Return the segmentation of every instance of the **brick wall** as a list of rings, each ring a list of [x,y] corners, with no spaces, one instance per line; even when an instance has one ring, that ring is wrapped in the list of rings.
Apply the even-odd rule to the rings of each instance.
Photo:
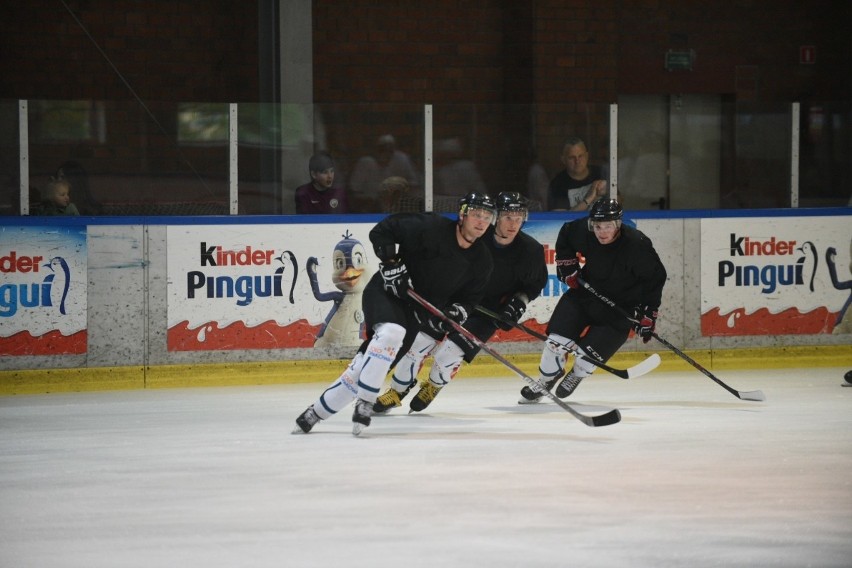
[[[527,3],[486,0],[467,2],[448,0],[422,3],[319,0],[314,3],[315,37],[315,92],[317,101],[331,102],[354,101],[461,103],[502,103],[520,94],[520,103],[615,102],[618,93],[734,93],[737,65],[759,66],[773,90],[762,89],[762,100],[788,100],[806,89],[818,89],[825,95],[848,93],[850,82],[849,63],[852,46],[844,28],[851,18],[848,3],[743,2],[714,12],[698,2],[545,0]],[[663,68],[664,52],[669,49],[696,49],[697,58],[694,72],[671,73]],[[798,62],[798,47],[817,43],[820,65],[803,67]],[[534,88],[512,89],[514,78],[532,81]],[[833,69],[841,71],[833,88],[824,80]],[[514,67],[506,62],[514,57]]]
[[[468,150],[483,166],[491,188],[523,182],[524,146],[535,145],[546,170],[556,172],[562,140],[570,134],[584,136],[598,161],[605,159],[608,148],[608,106],[622,94],[656,94],[703,93],[729,95],[727,100],[769,102],[800,100],[847,100],[852,84],[852,9],[849,2],[748,1],[712,6],[705,3],[652,0],[540,0],[532,2],[446,0],[423,3],[364,0],[345,2],[318,0],[314,2],[315,34],[315,98],[319,101],[384,101],[429,102],[436,105],[436,137],[462,136]],[[664,54],[669,49],[693,49],[697,55],[693,71],[665,71]],[[802,45],[816,45],[818,64],[800,65],[798,49]],[[517,104],[515,112],[489,112],[488,105]],[[474,126],[470,108],[464,113],[464,104],[481,106]],[[526,122],[520,117],[527,108],[532,115]]]
[[[126,0],[65,0],[70,11],[57,0],[32,0],[6,3],[0,29],[0,99],[100,100],[95,117],[105,116],[106,137],[68,143],[38,140],[39,123],[31,123],[30,168],[33,185],[38,186],[66,158],[82,162],[90,173],[102,176],[174,175],[186,178],[187,193],[210,194],[202,178],[227,176],[227,151],[178,147],[175,141],[177,102],[192,101],[219,102],[252,101],[258,100],[258,19],[256,2],[183,0],[179,2],[146,2]],[[112,176],[109,183],[93,180],[93,188],[102,200],[131,198],[148,199],[157,195],[157,181],[152,178],[143,184],[128,184],[124,197]],[[4,185],[15,191],[17,168],[17,152],[4,152],[1,165]],[[12,140],[2,142],[16,148],[17,132]],[[3,118],[17,124],[14,116]]]
[[[562,139],[573,133],[588,139],[594,159],[604,160],[608,149],[607,106],[621,94],[711,93],[728,95],[732,101],[848,100],[852,85],[852,3],[842,0],[811,2],[753,0],[716,5],[668,0],[435,0],[427,3],[389,0],[313,0],[314,100],[327,108],[328,146],[352,161],[370,150],[377,136],[393,129],[402,146],[418,157],[422,152],[419,105],[434,103],[436,139],[459,139],[493,191],[522,188],[530,147],[536,148],[548,173],[556,172]],[[216,155],[186,149],[183,156],[173,150],[173,121],[175,101],[248,102],[259,101],[258,0],[235,2],[227,0],[164,2],[120,0],[66,0],[92,38],[88,37],[61,2],[51,0],[9,1],[0,24],[0,99],[101,99],[120,106],[135,99],[125,82],[154,109],[152,118],[141,108],[127,115],[126,130],[113,123],[107,144],[90,144],[75,148],[76,157],[95,161],[93,168],[131,173],[148,168],[184,172],[187,159],[200,165],[201,172],[221,177],[225,163]],[[669,48],[696,50],[695,70],[670,72],[663,69],[664,52]],[[817,65],[799,64],[800,45],[816,45]],[[403,105],[396,116],[367,109],[389,103]],[[116,70],[94,46],[93,38],[109,57]],[[43,167],[55,162],[47,148]]]
[[[25,2],[8,2],[0,25],[2,56],[0,63],[0,98],[41,98],[121,100],[134,98],[127,85],[144,101],[252,101],[257,99],[258,72],[257,67],[257,5],[253,0],[244,2],[189,0],[174,2],[147,2],[128,0],[65,0],[80,23],[57,0],[29,0]],[[98,47],[107,55],[109,63]]]

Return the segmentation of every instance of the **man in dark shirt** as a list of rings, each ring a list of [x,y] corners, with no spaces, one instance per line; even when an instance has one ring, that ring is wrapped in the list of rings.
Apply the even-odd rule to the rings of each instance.
[[[560,398],[568,397],[584,378],[592,374],[596,366],[575,356],[573,368],[565,375],[565,363],[568,350],[560,345],[575,345],[584,358],[594,358],[604,363],[626,342],[632,327],[645,343],[652,338],[667,273],[649,238],[638,230],[622,224],[623,209],[616,199],[601,198],[593,204],[588,217],[566,222],[561,228],[555,245],[557,277],[570,288],[562,295],[549,320],[547,330],[550,341],[545,343],[539,367],[539,382],[551,389],[556,386],[554,394]],[[620,313],[601,302],[580,286],[580,278],[620,306],[632,312],[637,322],[634,326]],[[543,396],[540,389],[527,386],[521,390],[521,403],[537,402]]]
[[[569,139],[565,142],[560,160],[565,167],[550,182],[548,193],[549,201],[548,206],[549,210],[560,210],[581,211],[588,210],[595,201],[607,195],[607,183],[599,166],[590,166],[588,149],[582,139],[574,137]]]
[[[381,266],[363,291],[363,308],[367,333],[367,338],[345,371],[297,418],[294,433],[308,433],[320,420],[329,418],[356,400],[352,421],[354,435],[359,435],[364,428],[370,425],[373,407],[389,369],[403,345],[409,345],[424,325],[446,334],[451,326],[442,319],[431,316],[410,299],[407,291],[410,287],[458,323],[463,323],[481,300],[493,268],[493,262],[487,246],[479,239],[494,222],[496,214],[493,200],[484,193],[470,193],[460,200],[458,219],[454,220],[435,213],[397,213],[384,218],[370,232],[370,239]]]
[[[309,171],[312,181],[296,189],[295,198],[296,214],[308,214],[349,213],[349,208],[346,194],[343,188],[333,186],[335,173],[333,160],[329,154],[322,152],[312,156],[309,161]]]
[[[526,311],[528,303],[539,296],[547,280],[547,273],[543,245],[521,230],[528,217],[529,201],[517,192],[502,192],[496,198],[497,222],[480,240],[487,245],[493,259],[494,269],[486,287],[480,305],[503,316],[505,320],[517,322]],[[457,332],[445,333],[424,327],[401,357],[392,376],[391,388],[379,397],[373,409],[375,413],[384,413],[401,405],[401,401],[417,382],[417,375],[427,357],[432,353],[433,361],[428,380],[424,382],[410,404],[411,411],[422,411],[431,403],[441,389],[451,381],[465,360],[470,364],[480,349]],[[492,318],[474,311],[464,326],[483,342],[488,341],[501,326],[507,331],[511,326],[498,323]]]

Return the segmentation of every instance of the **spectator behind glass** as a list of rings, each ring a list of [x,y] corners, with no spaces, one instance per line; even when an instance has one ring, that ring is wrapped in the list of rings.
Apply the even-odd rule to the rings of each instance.
[[[437,141],[435,148],[435,168],[434,193],[438,196],[445,196],[460,197],[470,193],[486,193],[485,185],[473,161],[464,157],[462,141],[456,137]]]
[[[589,154],[583,139],[572,137],[565,142],[560,160],[565,167],[551,181],[549,187],[549,210],[585,211],[598,199],[607,195],[607,182],[600,166],[589,166]]]
[[[375,157],[370,155],[359,158],[353,170],[350,182],[353,200],[353,206],[358,210],[364,212],[376,212],[380,209],[382,199],[381,190],[383,181],[391,177],[406,179],[409,188],[416,188],[420,186],[419,176],[410,157],[405,153],[396,148],[395,138],[390,134],[386,134],[379,137],[376,146]]]
[[[385,213],[395,213],[401,211],[401,201],[410,192],[410,186],[407,179],[397,176],[391,176],[382,181],[379,196],[380,212]]]
[[[81,164],[75,161],[66,161],[61,164],[57,170],[55,176],[56,179],[65,179],[70,185],[70,191],[73,192],[75,201],[79,206],[80,215],[99,215],[103,214],[103,205],[94,198],[89,185],[89,177],[86,171]]]
[[[349,212],[348,202],[343,188],[333,186],[335,176],[333,159],[328,153],[320,152],[312,156],[309,161],[309,172],[312,181],[297,188],[295,194],[295,206],[297,214],[340,214]]]
[[[52,178],[49,181],[43,194],[42,202],[37,214],[45,216],[75,216],[80,214],[76,206],[71,201],[70,195],[71,187],[67,180]]]

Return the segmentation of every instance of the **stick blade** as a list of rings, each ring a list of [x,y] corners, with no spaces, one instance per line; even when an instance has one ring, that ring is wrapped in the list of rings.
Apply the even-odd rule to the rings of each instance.
[[[571,404],[560,399],[550,392],[545,390],[543,394],[552,401],[589,427],[594,427],[605,426],[617,423],[621,420],[621,412],[617,409],[612,409],[600,415],[592,416],[583,413],[574,408]]]
[[[661,357],[656,353],[653,354],[638,364],[627,369],[628,378],[633,378],[641,376],[650,372],[658,367],[661,362]]]
[[[760,390],[755,391],[739,392],[738,397],[743,400],[754,401],[765,401],[765,397],[764,393]]]
[[[621,414],[618,409],[614,409],[604,414],[592,417],[591,416],[590,425],[595,427],[611,425],[620,422],[621,418]]]

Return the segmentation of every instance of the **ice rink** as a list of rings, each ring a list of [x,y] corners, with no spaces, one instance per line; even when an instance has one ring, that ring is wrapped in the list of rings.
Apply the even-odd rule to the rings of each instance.
[[[554,404],[516,405],[521,380],[510,376],[456,379],[423,414],[407,415],[407,406],[375,419],[360,439],[351,436],[350,410],[319,424],[310,435],[291,435],[295,418],[328,383],[0,397],[0,567],[133,567],[137,566],[270,567],[705,567],[718,566],[816,568],[852,567],[852,388],[842,387],[846,367],[760,371],[713,371],[721,379],[738,390],[764,390],[767,402],[742,402],[697,371],[658,372],[628,381],[596,372],[568,399],[586,413],[619,407],[624,418],[616,425],[590,429]]]

